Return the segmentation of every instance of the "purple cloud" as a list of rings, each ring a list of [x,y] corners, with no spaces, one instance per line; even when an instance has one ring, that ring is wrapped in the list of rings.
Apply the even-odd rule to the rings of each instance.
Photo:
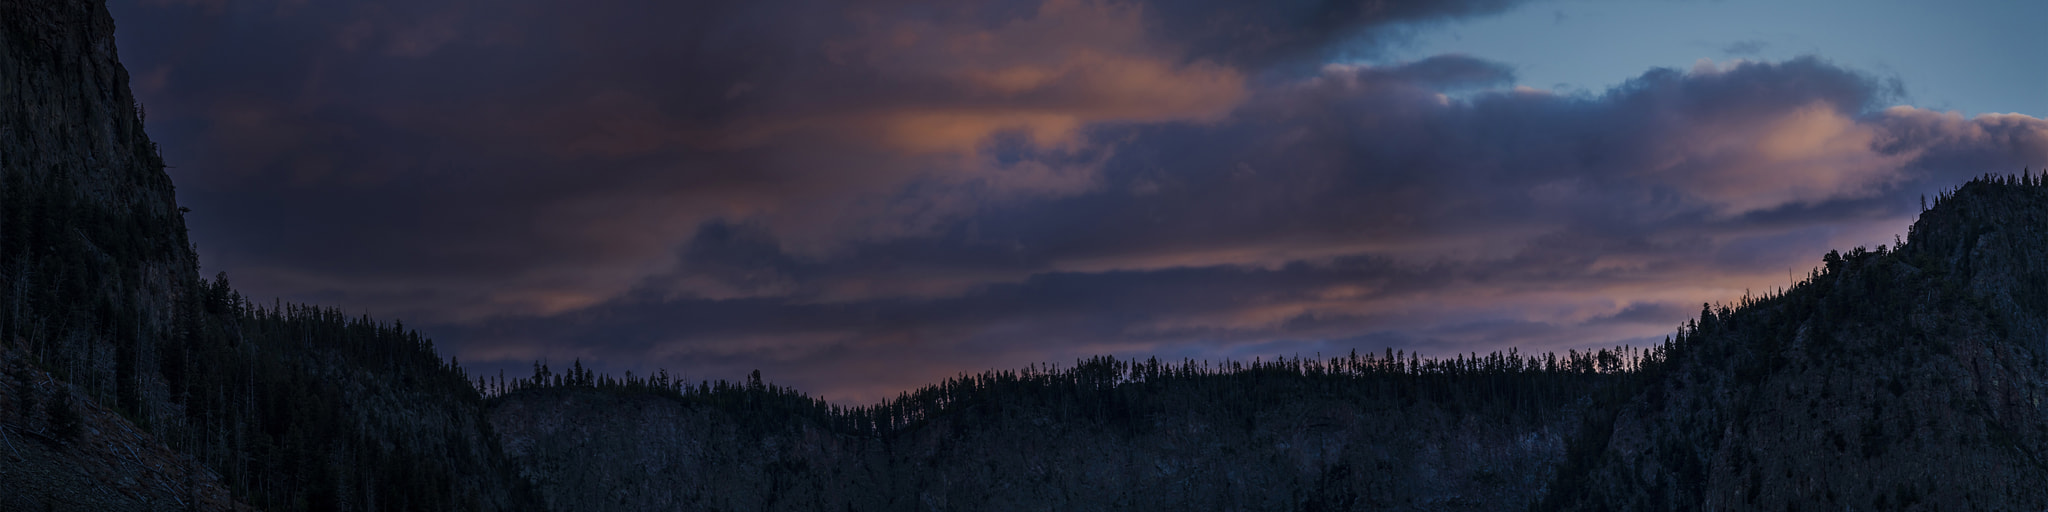
[[[468,363],[522,370],[531,359],[582,357],[599,368],[734,377],[751,370],[834,397],[866,400],[962,371],[1097,354],[1220,357],[1392,347],[1436,353],[1521,348],[1526,351],[1655,341],[1698,306],[1783,284],[1830,247],[1884,242],[1917,212],[1914,197],[1968,176],[2048,163],[2048,121],[2023,115],[1964,117],[1891,105],[1897,87],[1817,58],[1652,70],[1599,95],[1567,95],[1516,87],[1510,67],[1457,54],[1384,65],[1355,60],[1414,26],[1499,10],[1508,2],[1147,3],[1052,0],[964,2],[563,3],[365,2],[272,5],[117,3],[123,48],[180,186],[208,269],[226,269],[255,296],[277,295],[412,319]]]

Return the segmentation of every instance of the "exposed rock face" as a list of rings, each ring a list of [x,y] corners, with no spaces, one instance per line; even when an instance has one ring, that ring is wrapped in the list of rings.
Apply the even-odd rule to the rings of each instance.
[[[77,1],[0,1],[0,441],[0,510],[221,510],[235,505],[215,474],[115,412],[115,408],[152,425],[180,425],[185,412],[170,399],[158,363],[163,347],[180,344],[179,311],[197,271],[168,176],[143,127],[114,48],[112,20],[100,3]],[[39,368],[61,371],[62,380]],[[52,428],[68,421],[74,429]]]
[[[113,21],[100,1],[0,1],[0,128],[0,306],[0,342],[29,349],[89,395],[127,410],[149,423],[176,422],[183,416],[167,395],[158,363],[161,347],[178,342],[180,308],[198,274],[172,185],[154,145],[144,133],[138,105],[128,89],[128,76],[115,55]]]
[[[220,280],[201,281],[174,192],[115,53],[113,19],[98,0],[0,0],[0,357],[0,510],[208,510],[241,507],[236,500],[272,510],[522,510],[533,508],[525,484],[512,475],[484,421],[481,399],[458,369],[439,359],[429,342],[403,329],[309,307],[255,308]]]

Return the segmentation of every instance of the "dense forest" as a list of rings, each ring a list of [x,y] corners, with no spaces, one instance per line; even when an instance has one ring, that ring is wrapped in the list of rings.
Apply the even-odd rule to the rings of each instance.
[[[1528,414],[1581,400],[1592,390],[1609,388],[1632,389],[1631,383],[1652,377],[1663,362],[1663,349],[1618,348],[1524,357],[1516,351],[1438,359],[1386,349],[1385,354],[1357,353],[1325,359],[1282,356],[1245,362],[1125,360],[1102,356],[1077,361],[1070,367],[1028,365],[1020,370],[987,371],[948,379],[873,405],[843,406],[812,397],[798,390],[764,383],[756,370],[745,383],[722,380],[692,383],[670,378],[664,370],[651,377],[597,375],[576,362],[564,374],[536,361],[533,376],[513,379],[479,379],[473,384],[488,396],[555,389],[584,389],[615,393],[647,393],[691,405],[757,413],[766,418],[802,418],[843,434],[870,437],[886,436],[943,417],[974,420],[1001,410],[1053,410],[1060,418],[1125,419],[1167,413],[1151,398],[1167,394],[1188,394],[1208,400],[1254,404],[1303,395],[1390,396],[1409,401],[1423,400]]]
[[[183,429],[159,431],[172,447],[191,454],[219,472],[243,501],[267,510],[336,509],[430,510],[501,509],[517,503],[521,486],[504,481],[509,475],[482,415],[482,402],[454,361],[440,360],[431,342],[400,324],[344,315],[337,310],[277,303],[265,308],[246,302],[222,276],[203,286],[198,331],[175,351],[164,350],[163,371],[173,402],[187,412]]]
[[[1622,398],[1663,366],[1659,350],[1620,349],[1529,357],[1512,353],[1437,359],[1390,353],[1216,363],[1091,358],[1067,367],[1033,367],[960,376],[869,406],[841,407],[759,381],[677,383],[663,378],[609,378],[574,366],[563,375],[541,366],[531,378],[481,383],[493,393],[491,413],[510,454],[553,510],[656,509],[691,504],[707,509],[1029,508],[1037,502],[1061,509],[1255,508],[1352,510],[1397,507],[1526,508],[1541,496],[1587,409]]]
[[[759,381],[676,383],[660,373],[651,378],[595,376],[577,365],[560,375],[541,365],[530,378],[479,383],[493,395],[494,421],[504,422],[511,451],[553,509],[644,509],[705,502],[713,509],[902,508],[921,500],[977,510],[1059,502],[1064,509],[1188,507],[1314,508],[1336,510],[1414,506],[1525,508],[1540,496],[1586,408],[1619,400],[1664,366],[1662,349],[1621,349],[1527,357],[1514,353],[1433,359],[1395,352],[1221,363],[1093,358],[1068,366],[962,375],[871,406],[841,407]],[[1082,459],[1166,460],[1185,467],[1167,471],[1112,470],[1124,475],[1089,474]],[[1034,492],[1007,496],[986,490],[1028,474]],[[649,449],[662,454],[651,464],[607,471]],[[693,472],[661,467],[666,461],[692,461],[714,471]],[[638,438],[640,434],[708,439],[697,445]],[[1289,436],[1306,436],[1296,445],[1324,444],[1328,453],[1285,448]],[[681,433],[645,430],[634,422],[682,425]],[[1446,473],[1422,482],[1416,466],[1442,466]],[[1469,443],[1475,453],[1431,454],[1416,449],[1431,446],[1458,452]],[[922,468],[892,475],[880,468]]]

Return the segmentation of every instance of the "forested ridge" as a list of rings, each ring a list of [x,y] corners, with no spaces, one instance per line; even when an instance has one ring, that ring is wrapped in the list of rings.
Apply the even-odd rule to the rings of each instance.
[[[1390,353],[1212,363],[1091,358],[1066,367],[1037,367],[963,375],[873,405],[839,406],[760,381],[679,383],[662,378],[606,377],[573,366],[562,375],[542,366],[533,377],[480,383],[492,392],[493,420],[508,450],[553,510],[672,508],[722,509],[1030,508],[1037,503],[1061,509],[1150,509],[1163,507],[1350,510],[1400,507],[1527,508],[1541,493],[1586,408],[1648,376],[1659,360],[1656,350],[1625,349],[1533,357],[1508,354],[1433,359]]]
[[[2048,507],[2048,422],[2041,401],[2048,387],[2048,259],[2048,173],[1986,176],[1937,195],[1895,245],[1827,252],[1806,279],[1786,290],[1703,311],[1668,348],[1664,374],[1588,420],[1594,427],[1574,441],[1573,456],[1541,509],[1843,509],[2016,510]]]
[[[1252,403],[1284,399],[1301,393],[1388,396],[1402,399],[1453,402],[1473,409],[1496,408],[1509,411],[1536,411],[1581,400],[1589,390],[1617,386],[1627,389],[1663,362],[1662,348],[1621,347],[1525,357],[1515,350],[1438,359],[1386,349],[1383,354],[1366,353],[1327,358],[1278,356],[1272,359],[1166,362],[1097,356],[1066,366],[1032,364],[1018,370],[991,370],[947,379],[872,405],[838,405],[797,390],[763,382],[757,370],[744,382],[700,380],[694,384],[659,371],[655,376],[612,376],[583,369],[579,360],[562,374],[537,361],[531,377],[479,379],[472,384],[495,400],[507,394],[555,389],[583,389],[615,393],[645,393],[696,406],[765,412],[770,419],[803,418],[843,434],[876,437],[898,432],[941,417],[975,418],[1008,408],[1045,409],[1064,417],[1125,418],[1162,413],[1150,397],[1170,393],[1186,393],[1216,401]]]
[[[510,454],[549,505],[557,510],[659,508],[682,502],[701,509],[935,508],[1000,509],[1040,502],[1081,509],[1185,507],[1312,510],[1537,508],[1546,510],[1899,508],[2006,509],[2048,505],[2048,422],[2042,422],[2043,348],[2048,339],[2048,265],[2031,256],[2048,252],[2048,174],[1986,175],[1938,195],[1897,243],[1829,252],[1798,284],[1704,308],[1659,346],[1525,356],[1512,352],[1433,359],[1387,352],[1229,362],[1086,359],[1072,364],[966,374],[871,405],[832,404],[752,377],[746,383],[597,375],[574,363],[563,374],[537,362],[532,377],[479,379]],[[1496,458],[1446,456],[1458,444]],[[664,465],[680,460],[704,468],[693,472]],[[1339,448],[1301,451],[1303,440]],[[1012,479],[1035,486],[1027,491],[1003,487]],[[1177,459],[1205,469],[1169,468]],[[1121,461],[1100,468],[1091,459]]]
[[[455,361],[439,359],[431,341],[398,323],[345,315],[338,310],[276,302],[266,307],[251,303],[232,290],[224,275],[202,286],[199,332],[164,360],[164,375],[174,401],[186,411],[185,429],[162,434],[170,444],[220,472],[244,501],[267,510],[328,509],[442,510],[493,509],[514,505],[523,487],[511,482],[482,414],[482,402]]]

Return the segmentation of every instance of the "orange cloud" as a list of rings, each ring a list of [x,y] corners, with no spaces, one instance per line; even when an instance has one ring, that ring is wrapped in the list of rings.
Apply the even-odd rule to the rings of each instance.
[[[1710,203],[1722,215],[1734,215],[1795,204],[1811,204],[1828,200],[1865,197],[1903,178],[1902,168],[1916,156],[1910,152],[1885,153],[1877,146],[1881,133],[1877,127],[1859,122],[1829,103],[1816,102],[1794,109],[1770,113],[1763,119],[1736,116],[1725,119],[1702,119],[1696,127],[1681,127],[1681,134],[1668,140],[1661,158],[1647,172],[1685,187],[1686,191]]]
[[[1967,118],[1955,111],[1943,112],[1908,106],[1893,106],[1882,111],[1879,121],[1886,125],[1884,145],[1917,149],[1946,148],[1952,149],[1971,148],[2015,153],[2019,160],[2048,161],[2048,119],[2013,113],[1989,113]]]
[[[864,66],[940,93],[934,97],[913,99],[855,115],[849,127],[878,137],[882,143],[909,152],[972,152],[988,136],[1008,130],[1026,133],[1038,144],[1072,144],[1075,131],[1093,122],[1212,121],[1227,113],[1246,96],[1245,77],[1237,70],[1206,60],[1187,61],[1178,50],[1149,39],[1141,7],[1086,0],[1049,0],[1040,5],[1035,17],[1012,20],[992,28],[874,20],[863,36],[829,43],[827,51],[845,65]]]

